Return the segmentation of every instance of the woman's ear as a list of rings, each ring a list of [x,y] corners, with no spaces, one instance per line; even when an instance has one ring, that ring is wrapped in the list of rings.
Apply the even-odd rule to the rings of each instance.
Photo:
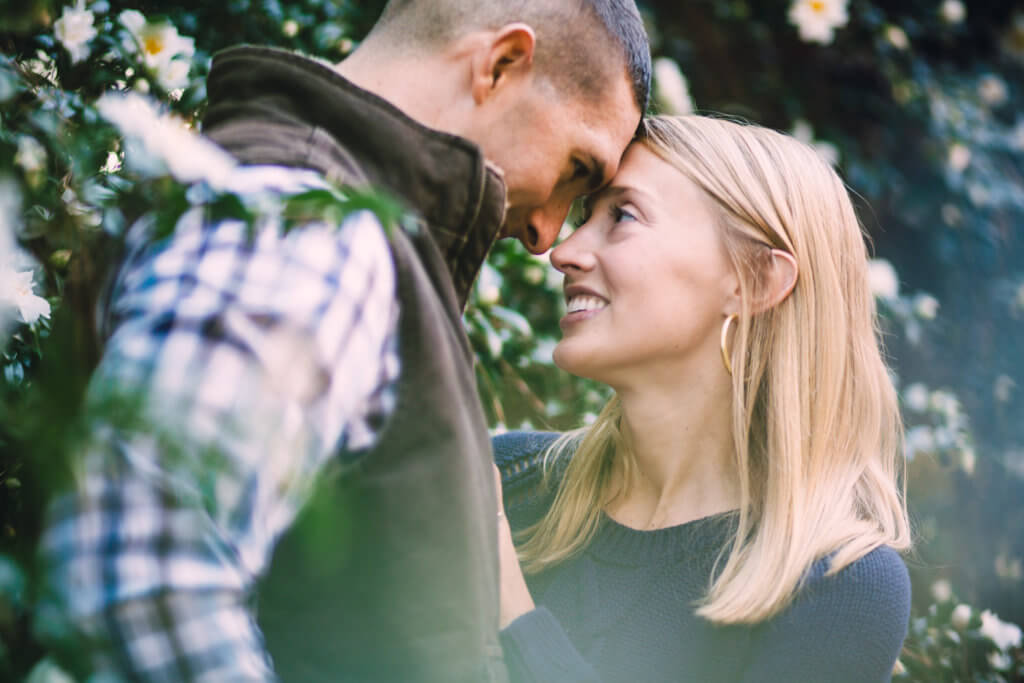
[[[761,313],[776,306],[787,298],[793,290],[796,284],[798,276],[798,265],[792,254],[779,249],[771,249],[767,265],[762,277],[760,291],[756,292],[754,298],[754,313]]]

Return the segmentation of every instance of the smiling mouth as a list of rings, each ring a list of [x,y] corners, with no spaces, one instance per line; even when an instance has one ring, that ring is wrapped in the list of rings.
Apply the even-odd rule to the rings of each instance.
[[[598,311],[603,309],[608,305],[607,301],[599,297],[588,295],[576,295],[569,298],[567,302],[567,314],[589,311]]]

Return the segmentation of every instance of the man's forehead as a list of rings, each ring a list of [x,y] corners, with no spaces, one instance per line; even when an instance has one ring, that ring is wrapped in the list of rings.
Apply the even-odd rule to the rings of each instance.
[[[623,74],[619,77],[606,79],[598,91],[575,98],[585,118],[594,125],[614,125],[616,121],[621,121],[625,119],[632,119],[634,130],[641,114],[631,82],[627,74]]]
[[[642,115],[629,91],[627,96],[600,104],[590,104],[588,115],[585,115],[578,130],[582,143],[586,145],[588,153],[592,154],[602,167],[603,172],[607,174],[613,173],[622,156],[635,134]],[[604,177],[605,182],[611,177]]]
[[[577,103],[580,118],[585,126],[602,136],[614,138],[622,148],[631,140],[637,129],[641,116],[630,81],[624,76],[618,79],[609,79],[606,85],[597,96],[578,98]]]

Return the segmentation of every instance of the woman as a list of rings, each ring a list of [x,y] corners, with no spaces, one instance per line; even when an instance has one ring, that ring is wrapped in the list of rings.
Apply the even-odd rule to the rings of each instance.
[[[846,189],[836,173],[807,146],[767,129],[703,117],[653,117],[629,149],[612,184],[589,200],[584,223],[551,253],[552,264],[563,273],[568,312],[554,357],[560,368],[610,385],[615,395],[591,427],[564,435],[510,434],[495,439],[509,525],[501,512],[503,645],[514,681],[888,681],[907,629],[910,584],[899,552],[911,544],[900,480],[901,430],[896,395],[880,353],[864,241]]]

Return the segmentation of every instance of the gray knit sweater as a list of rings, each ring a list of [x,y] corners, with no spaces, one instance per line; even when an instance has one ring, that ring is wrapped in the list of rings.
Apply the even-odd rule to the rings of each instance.
[[[526,581],[538,607],[515,620],[501,634],[510,673],[516,683],[566,683],[578,681],[620,683],[692,681],[702,683],[830,682],[843,683],[888,681],[906,633],[910,606],[910,586],[906,567],[897,553],[883,546],[834,575],[826,578],[827,559],[813,565],[793,605],[773,619],[753,626],[716,626],[695,614],[694,604],[706,593],[719,553],[735,532],[735,514],[723,514],[660,530],[640,531],[626,527],[605,516],[596,537],[581,554]],[[540,489],[539,455],[556,435],[548,433],[513,433],[494,438],[495,457],[503,475],[506,512],[514,531],[540,519],[550,504],[554,492]]]

